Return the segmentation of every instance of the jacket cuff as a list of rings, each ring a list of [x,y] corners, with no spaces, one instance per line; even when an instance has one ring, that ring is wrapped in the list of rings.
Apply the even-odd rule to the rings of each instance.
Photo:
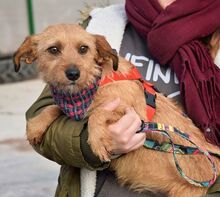
[[[88,140],[88,130],[87,123],[86,123],[80,135],[80,145],[81,151],[83,155],[85,161],[92,167],[96,169],[103,169],[109,167],[110,162],[103,162],[95,155],[91,149],[91,148],[87,142]]]

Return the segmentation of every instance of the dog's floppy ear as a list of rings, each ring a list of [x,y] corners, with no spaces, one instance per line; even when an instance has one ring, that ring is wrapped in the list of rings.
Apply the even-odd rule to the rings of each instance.
[[[21,45],[18,49],[14,54],[13,58],[14,66],[15,71],[18,72],[20,68],[20,62],[23,61],[28,64],[31,64],[37,57],[37,53],[36,49],[37,45],[37,42],[35,38],[36,36],[34,35],[32,36],[28,36]]]
[[[98,58],[97,56],[96,61],[100,64],[106,63],[104,62],[110,59],[109,58],[112,60],[113,65],[113,69],[116,71],[118,68],[118,56],[116,50],[112,49],[108,42],[106,40],[104,36],[98,35],[94,35],[96,39],[96,47],[98,55]]]

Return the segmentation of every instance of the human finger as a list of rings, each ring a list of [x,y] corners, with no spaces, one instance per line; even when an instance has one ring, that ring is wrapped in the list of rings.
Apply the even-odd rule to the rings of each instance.
[[[139,117],[133,108],[126,108],[125,113],[125,115],[115,123],[112,124],[108,126],[108,128],[112,133],[112,135],[116,135],[119,136],[125,132],[125,131],[131,134],[137,131],[134,130],[133,132],[132,129],[134,129],[139,123],[141,124],[140,118]],[[132,127],[131,129],[129,128]]]
[[[146,138],[146,135],[143,133],[138,133],[136,134],[131,138],[129,142],[125,143],[113,144],[116,145],[112,147],[113,152],[117,154],[120,154],[127,153],[140,147],[143,145]]]

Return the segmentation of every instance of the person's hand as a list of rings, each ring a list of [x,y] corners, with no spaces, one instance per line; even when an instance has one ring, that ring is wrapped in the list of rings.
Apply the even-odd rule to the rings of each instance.
[[[144,143],[146,137],[145,133],[136,133],[139,129],[141,125],[141,120],[139,116],[135,111],[133,108],[126,108],[125,113],[125,115],[115,123],[108,126],[108,131],[113,143],[112,153],[116,154],[120,154],[127,153],[136,149],[142,146]],[[113,101],[106,104],[102,106],[105,110],[109,111],[113,111],[118,107],[120,103],[120,99],[117,99]]]

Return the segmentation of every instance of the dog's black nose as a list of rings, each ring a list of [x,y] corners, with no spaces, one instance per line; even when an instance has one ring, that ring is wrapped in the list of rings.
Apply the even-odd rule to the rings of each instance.
[[[66,76],[69,80],[73,81],[77,80],[80,76],[80,72],[79,69],[75,68],[69,68],[71,69],[67,69],[65,72]]]

